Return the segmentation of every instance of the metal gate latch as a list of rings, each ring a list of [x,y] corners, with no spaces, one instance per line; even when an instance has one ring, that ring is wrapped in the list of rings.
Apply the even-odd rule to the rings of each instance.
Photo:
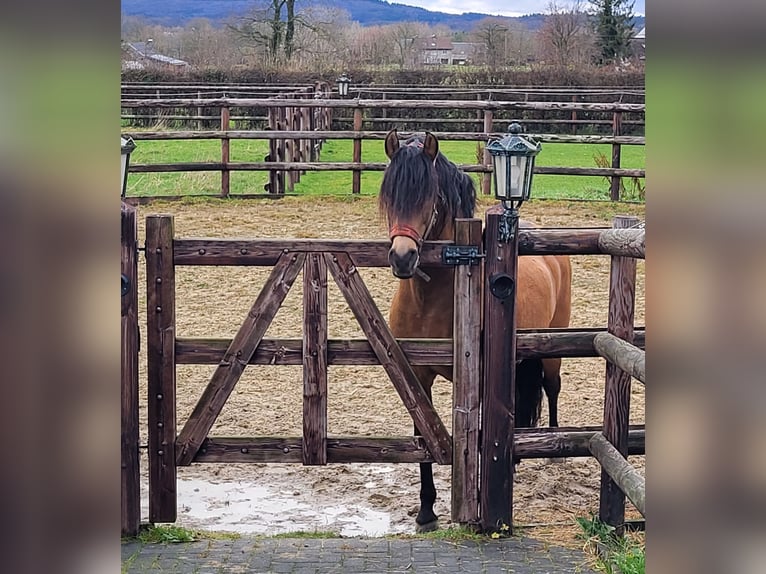
[[[452,245],[450,246],[445,246],[442,251],[442,262],[446,265],[479,265],[481,261],[486,255],[479,253],[479,248],[475,246],[460,246]]]

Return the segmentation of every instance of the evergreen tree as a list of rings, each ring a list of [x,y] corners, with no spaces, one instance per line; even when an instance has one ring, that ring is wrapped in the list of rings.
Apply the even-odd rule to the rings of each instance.
[[[600,65],[612,63],[630,54],[630,43],[634,32],[632,23],[634,16],[633,12],[634,0],[589,0],[595,30],[598,49],[597,60]]]

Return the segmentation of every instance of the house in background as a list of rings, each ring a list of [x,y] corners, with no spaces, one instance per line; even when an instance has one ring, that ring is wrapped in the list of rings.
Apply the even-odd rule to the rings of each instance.
[[[127,42],[123,43],[123,50],[122,69],[125,70],[131,69],[136,70],[141,70],[149,67],[182,70],[189,67],[188,62],[161,54],[155,52],[152,39],[150,39],[145,42]]]
[[[644,61],[645,59],[646,50],[645,27],[643,27],[640,31],[635,34],[631,39],[631,43],[633,52],[639,60]]]
[[[441,38],[434,35],[428,38],[420,39],[415,45],[418,55],[417,61],[423,65],[464,65],[476,62],[482,53],[483,45],[481,44],[465,42],[454,42],[447,38]]]

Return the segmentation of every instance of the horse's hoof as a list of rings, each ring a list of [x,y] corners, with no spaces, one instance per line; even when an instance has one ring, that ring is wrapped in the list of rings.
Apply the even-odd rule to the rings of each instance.
[[[416,533],[420,534],[434,531],[438,529],[438,519],[430,522],[423,524],[416,523]]]

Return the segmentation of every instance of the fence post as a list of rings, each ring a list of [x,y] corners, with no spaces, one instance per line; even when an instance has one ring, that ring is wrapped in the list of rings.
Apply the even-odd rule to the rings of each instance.
[[[137,264],[137,236],[136,209],[122,201],[121,206],[121,273],[122,277],[121,300],[121,536],[135,536],[138,532],[140,521],[139,424],[139,402],[138,361],[139,343],[137,283],[138,279]]]
[[[230,153],[230,141],[226,132],[221,140],[221,144],[222,178],[222,188],[221,197],[228,197],[230,192],[230,173],[229,169]],[[230,125],[230,108],[222,105],[220,115],[221,131],[228,132]]]
[[[573,109],[571,112],[571,118],[572,122],[571,131],[572,135],[576,135],[577,129],[577,110]],[[573,103],[577,103],[578,99],[577,95],[573,93],[571,100]]]
[[[453,448],[451,518],[454,524],[479,524],[479,419],[481,376],[481,304],[482,274],[480,265],[459,265],[455,269],[453,337]],[[457,219],[455,223],[455,245],[471,245],[481,249],[482,239],[482,223],[480,219]]]
[[[327,268],[323,253],[311,253],[306,256],[303,272],[303,302],[304,324],[303,351],[303,446],[302,459],[304,465],[327,465],[327,384],[328,380],[327,359]]]
[[[610,197],[612,201],[620,201],[620,196],[621,186],[622,180],[621,176],[614,175],[611,179]],[[622,116],[622,111],[614,111],[613,118],[612,133],[614,137],[621,136]],[[618,143],[612,143],[612,158],[611,167],[618,169],[620,168],[621,158],[621,145]]]
[[[176,429],[175,308],[175,272],[173,256],[174,219],[172,215],[149,215],[146,220],[147,332],[148,441],[149,479],[149,518],[151,523],[175,521],[177,497],[176,484],[176,457],[175,453]]]
[[[359,107],[355,107],[353,115],[353,129],[358,132],[362,130],[363,118],[363,110]],[[361,163],[362,155],[362,140],[359,138],[354,138],[353,143],[353,157],[352,162]],[[360,194],[361,188],[361,170],[355,169],[352,175],[352,194]]]
[[[633,257],[611,256],[609,300],[608,332],[629,342],[633,342],[635,297],[636,261]],[[628,457],[628,432],[630,405],[631,376],[607,361],[606,372],[603,435],[624,457]],[[601,479],[599,517],[601,521],[615,527],[619,536],[623,534],[625,495],[602,468]],[[631,228],[639,222],[638,218],[630,216],[615,216],[613,223],[613,228]]]
[[[482,397],[482,426],[480,507],[482,529],[486,532],[512,534],[514,413],[516,337],[515,305],[518,244],[518,233],[501,234],[501,228],[506,228],[507,219],[502,206],[497,205],[486,211],[485,247],[486,255],[484,287],[484,345],[483,349],[484,381]]]
[[[493,110],[485,110],[484,115],[484,133],[489,134],[493,132]],[[485,195],[490,195],[491,191],[491,178],[492,174],[486,172],[482,174],[482,193]],[[485,145],[483,153],[483,164],[488,167],[493,165],[490,153],[487,151]]]

